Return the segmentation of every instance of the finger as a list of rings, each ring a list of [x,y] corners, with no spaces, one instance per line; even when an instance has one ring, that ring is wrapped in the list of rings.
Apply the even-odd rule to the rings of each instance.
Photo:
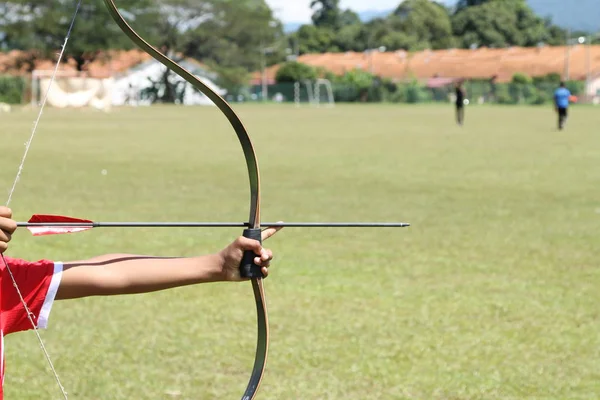
[[[12,236],[11,234],[5,231],[1,230],[0,231],[0,242],[4,242],[7,243],[11,240]]]
[[[0,206],[0,217],[11,218],[12,216],[12,210],[9,208],[4,206]]]
[[[273,255],[271,250],[263,248],[261,252],[261,260],[264,261],[269,261],[273,259]]]
[[[0,217],[0,230],[7,232],[9,234],[13,233],[17,228],[17,226],[16,222],[8,217]]]
[[[261,236],[263,241],[266,240],[272,236],[284,227],[280,226],[277,226],[279,227],[270,227],[266,228],[261,232]],[[284,221],[278,221],[278,223],[282,223]]]
[[[260,242],[257,240],[251,239],[244,237],[240,236],[238,239],[238,245],[241,250],[246,251],[252,251],[257,255],[261,255],[262,250],[262,246]]]
[[[7,249],[7,245],[8,247],[7,243],[3,242],[0,241],[0,254],[5,252]]]
[[[272,259],[272,257],[264,258],[262,256],[260,257],[255,257],[254,260],[253,260],[256,265],[263,266],[268,266],[270,262]]]
[[[261,270],[262,273],[265,278],[269,275],[269,271],[267,267],[263,267]]]

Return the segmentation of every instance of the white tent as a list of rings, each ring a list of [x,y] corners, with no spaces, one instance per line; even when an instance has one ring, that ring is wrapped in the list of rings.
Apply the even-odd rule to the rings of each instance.
[[[155,60],[151,60],[138,65],[122,75],[114,78],[114,82],[112,86],[112,103],[114,106],[129,105],[150,105],[150,100],[141,98],[140,94],[143,90],[152,86],[152,82],[160,81],[165,71],[165,67]],[[177,75],[173,73],[169,76],[172,83],[181,82],[185,83],[185,87],[183,101],[183,105],[214,105],[211,100]],[[220,88],[209,79],[205,77],[206,73],[200,70],[198,66],[189,62],[184,61],[179,64],[195,75],[206,85],[218,93],[223,95],[227,92]]]

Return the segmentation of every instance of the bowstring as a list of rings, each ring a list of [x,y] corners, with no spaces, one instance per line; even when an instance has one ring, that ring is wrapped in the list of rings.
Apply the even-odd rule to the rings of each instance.
[[[78,0],[75,11],[72,18],[52,75],[45,94],[42,100],[37,117],[34,122],[31,133],[25,145],[25,150],[7,199],[6,206],[10,206],[16,187],[21,177],[28,154],[33,140],[37,131],[48,97],[51,88],[54,82],[68,42],[71,36],[75,21],[82,4],[82,0]],[[69,399],[66,391],[55,368],[48,351],[39,332],[39,328],[34,319],[35,317],[24,298],[15,278],[3,254],[0,254],[3,263],[10,276],[13,285],[25,310],[28,319],[38,340],[39,344],[61,392],[65,400]]]

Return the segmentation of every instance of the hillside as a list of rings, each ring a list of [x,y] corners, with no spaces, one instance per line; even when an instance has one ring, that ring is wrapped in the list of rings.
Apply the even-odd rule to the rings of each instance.
[[[553,22],[564,28],[568,28],[579,31],[600,32],[600,0],[527,0],[531,7],[537,14],[543,17],[551,17]],[[362,21],[368,21],[374,18],[380,17],[384,17],[393,11],[391,9],[387,11],[373,10],[362,11],[358,13]],[[298,29],[301,23],[286,23],[285,28],[286,32],[292,32]],[[452,7],[457,0],[440,0],[437,1]]]

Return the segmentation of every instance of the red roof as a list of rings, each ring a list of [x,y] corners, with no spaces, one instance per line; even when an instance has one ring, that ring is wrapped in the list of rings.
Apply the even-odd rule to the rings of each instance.
[[[153,58],[150,55],[140,50],[109,51],[103,54],[93,62],[85,66],[85,74],[90,77],[97,78],[104,78],[112,76],[116,74],[125,72],[135,66]],[[27,73],[27,65],[22,62],[31,57],[31,53],[15,50],[5,53],[0,52],[0,74],[15,75],[22,75]],[[55,66],[56,60],[52,60],[34,59],[35,70],[53,70]],[[76,63],[71,59],[67,63],[63,63],[59,69],[62,72],[70,72],[77,73]],[[206,66],[192,59],[187,58],[186,61],[192,62],[196,64],[201,68],[208,69]]]
[[[499,49],[481,48],[475,50],[465,49],[429,50],[411,53],[405,51],[365,53],[361,52],[306,54],[298,57],[296,61],[316,67],[322,67],[340,76],[349,70],[358,69],[370,71],[377,75],[397,81],[401,81],[415,78],[423,81],[433,78],[472,79],[477,78],[488,79],[495,78],[500,82],[510,81],[515,73],[522,73],[532,76],[541,76],[551,73],[564,75],[566,61],[568,53],[570,79],[575,80],[584,80],[587,73],[587,56],[589,51],[591,72],[595,74],[600,73],[600,46],[575,45],[570,47],[568,52],[565,46],[547,46],[536,48],[523,48],[515,47]],[[279,64],[266,69],[267,81],[274,81]],[[261,72],[255,72],[252,81],[255,85],[261,82]]]

